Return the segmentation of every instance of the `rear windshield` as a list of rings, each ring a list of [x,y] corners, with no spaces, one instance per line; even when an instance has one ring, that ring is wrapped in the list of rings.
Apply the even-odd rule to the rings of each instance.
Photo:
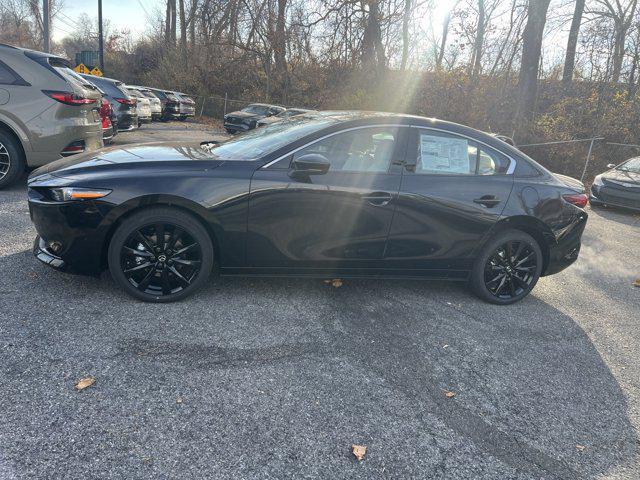
[[[140,90],[141,93],[146,97],[150,99],[156,99],[157,97],[151,92],[147,90]]]
[[[337,122],[337,120],[331,118],[317,119],[302,118],[288,122],[279,122],[266,127],[249,131],[223,143],[215,145],[209,148],[210,152],[217,158],[224,160],[256,160],[284,146]]]
[[[80,76],[80,75],[70,68],[69,63],[63,59],[52,57],[48,57],[48,63],[55,71],[67,81],[75,85],[79,85],[92,90],[97,90],[96,86],[88,80]]]
[[[162,100],[166,100],[167,98],[166,94],[164,92],[160,91],[153,91],[152,93],[156,95],[156,96]]]

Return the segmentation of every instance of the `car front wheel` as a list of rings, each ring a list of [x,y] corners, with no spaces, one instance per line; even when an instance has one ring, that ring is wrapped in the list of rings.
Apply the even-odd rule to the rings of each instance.
[[[214,253],[211,240],[205,228],[194,217],[180,210],[163,207],[154,207],[137,213],[126,219],[116,231],[109,245],[108,256],[109,269],[115,281],[128,293],[134,297],[144,301],[162,303],[180,300],[194,293],[206,283],[212,270],[214,261]]]
[[[500,304],[511,304],[521,300],[529,294],[536,284],[541,274],[543,258],[541,250],[536,240],[527,233],[517,230],[509,230],[500,233],[485,245],[475,262],[470,279],[470,285],[474,293],[482,299],[491,303]]]

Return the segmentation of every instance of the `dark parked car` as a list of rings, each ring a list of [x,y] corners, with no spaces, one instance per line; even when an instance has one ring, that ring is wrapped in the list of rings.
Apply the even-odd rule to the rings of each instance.
[[[174,96],[178,99],[180,103],[179,112],[179,120],[184,120],[187,118],[195,116],[195,107],[196,103],[191,97],[183,93],[179,92],[173,92]]]
[[[180,118],[180,101],[173,92],[159,89],[149,88],[149,90],[159,98],[162,106],[160,120],[165,121]]]
[[[93,86],[89,86],[71,70],[68,60],[54,55],[0,44],[0,188],[10,185],[18,179],[28,167],[34,168],[63,157],[87,151],[96,150],[103,146],[99,110],[102,96]]]
[[[256,103],[251,104],[239,111],[232,112],[224,116],[224,127],[228,133],[235,133],[247,131],[256,128],[258,121],[264,118],[276,115],[285,111],[284,107],[272,105]]]
[[[116,282],[132,296],[146,301],[165,302],[185,298],[207,282],[215,262],[221,274],[295,275],[325,277],[410,277],[466,281],[480,298],[499,304],[514,303],[527,295],[541,276],[559,272],[577,260],[587,216],[583,209],[588,198],[516,149],[480,131],[452,123],[413,116],[351,112],[333,114],[295,118],[256,130],[222,143],[195,145],[138,145],[53,163],[31,173],[28,184],[30,213],[38,233],[33,250],[37,258],[56,269],[95,274],[108,266]]]
[[[314,110],[297,108],[289,108],[273,116],[263,118],[257,122],[257,127],[262,127],[270,124],[289,119],[289,118],[304,114],[307,115],[312,114],[315,112]]]
[[[610,164],[607,166],[610,170],[595,177],[594,181],[591,187],[589,199],[591,206],[598,206],[607,205],[611,206],[622,207],[629,209],[640,210],[640,157],[636,157],[628,160],[617,166]]]
[[[129,131],[138,128],[137,102],[135,98],[130,95],[126,88],[124,83],[118,80],[90,75],[82,75],[80,76],[95,85],[103,92],[103,96],[109,101],[117,117],[117,125],[118,131]]]

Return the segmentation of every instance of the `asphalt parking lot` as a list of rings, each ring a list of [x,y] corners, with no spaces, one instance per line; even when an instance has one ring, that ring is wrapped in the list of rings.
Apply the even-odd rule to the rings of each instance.
[[[24,182],[0,193],[0,478],[487,478],[640,479],[640,289],[631,285],[640,275],[640,215],[605,209],[591,210],[580,260],[567,271],[541,280],[532,295],[517,305],[502,307],[482,303],[457,284],[401,281],[345,281],[338,288],[319,280],[218,278],[195,297],[177,304],[153,305],[137,302],[119,291],[107,273],[98,279],[57,273],[38,263],[30,253],[35,231],[29,221]],[[212,133],[210,128],[166,124],[164,133],[139,132],[120,135],[118,141],[140,141],[127,135],[196,140]],[[96,384],[78,393],[73,385],[86,375],[96,377]],[[365,460],[358,462],[349,451],[352,444],[367,445]]]

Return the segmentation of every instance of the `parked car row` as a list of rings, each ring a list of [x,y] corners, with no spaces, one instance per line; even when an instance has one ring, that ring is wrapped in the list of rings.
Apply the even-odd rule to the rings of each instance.
[[[180,92],[129,85],[115,79],[79,74],[73,71],[68,60],[57,55],[0,44],[0,188],[10,185],[18,179],[27,168],[34,168],[64,157],[101,148],[106,143],[110,142],[118,133],[134,130],[142,124],[153,121],[182,120],[195,115],[195,102],[188,96]]]
[[[251,130],[255,128],[286,120],[297,115],[308,114],[316,112],[313,110],[298,108],[286,108],[282,106],[258,103],[253,103],[238,111],[231,112],[224,115],[224,127],[228,133],[234,134]]]

